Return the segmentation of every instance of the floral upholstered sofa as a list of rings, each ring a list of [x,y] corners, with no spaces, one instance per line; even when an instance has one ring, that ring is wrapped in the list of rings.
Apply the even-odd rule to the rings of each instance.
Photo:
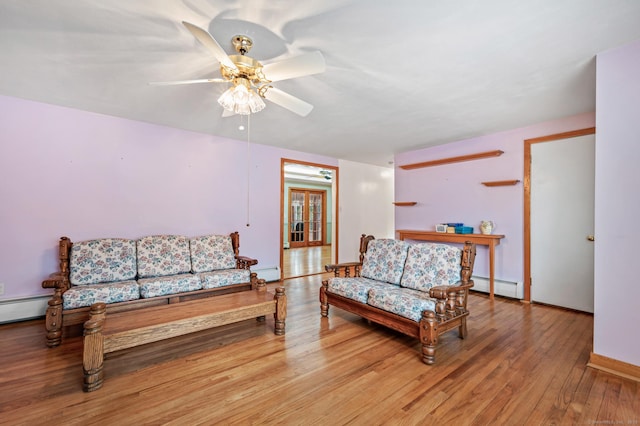
[[[59,246],[60,270],[41,283],[44,288],[54,288],[54,294],[48,304],[46,315],[47,345],[51,347],[60,345],[63,327],[82,323],[88,319],[91,305],[98,302],[107,303],[111,312],[129,310],[256,288],[259,281],[256,274],[250,271],[251,266],[257,264],[257,260],[239,255],[239,234],[235,232],[229,235],[209,235],[190,238],[178,235],[163,235],[147,236],[139,239],[107,238],[72,243],[68,237],[61,237]]]
[[[410,244],[404,241],[389,239],[376,239],[372,236],[362,235],[360,246],[360,261],[326,266],[326,271],[333,271],[335,276],[323,282],[320,291],[321,315],[327,318],[330,305],[352,312],[367,319],[420,339],[422,346],[422,359],[425,364],[435,363],[435,350],[439,335],[457,327],[461,338],[466,337],[467,331],[466,326],[468,289],[474,285],[470,279],[475,258],[475,245],[468,242],[461,248],[445,244],[427,243]]]

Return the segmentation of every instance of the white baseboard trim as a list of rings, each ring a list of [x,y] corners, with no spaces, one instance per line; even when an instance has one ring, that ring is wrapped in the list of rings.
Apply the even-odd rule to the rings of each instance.
[[[523,299],[524,295],[524,289],[521,282],[514,282],[494,279],[494,294],[507,297],[519,299]],[[489,278],[486,277],[472,276],[474,283],[472,290],[488,293],[490,288],[489,282]]]
[[[280,269],[277,265],[272,267],[265,268],[259,269],[252,269],[252,272],[256,272],[259,278],[263,279],[267,282],[279,281],[281,276]]]
[[[47,309],[47,303],[51,296],[34,296],[25,298],[0,300],[0,324],[44,317]]]

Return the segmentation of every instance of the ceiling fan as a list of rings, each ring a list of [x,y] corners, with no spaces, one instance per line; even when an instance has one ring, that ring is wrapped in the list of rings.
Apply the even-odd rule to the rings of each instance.
[[[264,65],[258,61],[246,55],[251,49],[253,42],[247,35],[235,35],[231,40],[238,55],[228,55],[210,33],[203,29],[184,20],[182,23],[213,55],[220,64],[221,78],[200,79],[149,83],[155,85],[175,85],[199,83],[226,83],[231,85],[217,100],[224,109],[223,116],[238,114],[246,115],[260,111],[265,107],[264,98],[297,114],[304,117],[312,111],[313,105],[272,86],[271,83],[275,82],[324,72],[326,67],[323,55],[318,51],[301,55]]]

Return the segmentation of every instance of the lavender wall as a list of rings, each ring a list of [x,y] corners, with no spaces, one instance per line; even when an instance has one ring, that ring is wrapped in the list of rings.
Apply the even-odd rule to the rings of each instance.
[[[597,58],[597,127],[596,142],[595,277],[594,353],[635,365],[640,367],[640,340],[633,330],[640,322],[640,286],[637,281],[636,270],[638,255],[640,200],[638,193],[638,162],[640,151],[640,40],[626,46],[600,54]]]
[[[523,282],[523,186],[524,140],[537,137],[595,126],[595,113],[586,113],[580,115],[453,143],[396,155],[395,195],[396,201],[417,201],[417,206],[396,208],[395,229],[415,229],[434,230],[435,223],[450,222],[461,222],[473,227],[477,234],[481,220],[493,220],[496,225],[494,233],[506,235],[496,250],[495,277],[506,281]],[[397,166],[482,152],[501,149],[505,153],[499,157],[404,171]],[[479,247],[473,275],[489,277],[487,247]],[[522,181],[515,186],[487,187],[480,182],[515,179]]]
[[[262,267],[279,266],[280,176],[280,157],[337,166],[337,159],[252,144],[250,148],[250,167],[248,171],[246,142],[232,140],[18,99],[0,96],[0,254],[0,281],[6,285],[1,300],[51,293],[41,288],[42,279],[57,269],[57,242],[60,236],[68,236],[74,241],[111,236],[134,238],[150,234],[171,233],[187,235],[240,231],[242,254],[258,258]],[[250,183],[250,207],[247,211],[247,183]]]

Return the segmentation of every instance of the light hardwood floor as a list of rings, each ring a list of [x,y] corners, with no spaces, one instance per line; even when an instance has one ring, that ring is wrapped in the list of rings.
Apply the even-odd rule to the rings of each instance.
[[[284,281],[289,300],[286,336],[274,336],[272,317],[262,324],[252,320],[120,352],[106,358],[104,388],[90,394],[82,391],[82,346],[80,337],[67,338],[59,348],[46,349],[42,320],[0,326],[0,423],[15,425],[56,424],[165,424],[186,425],[205,424],[370,425],[377,424],[430,425],[503,425],[640,424],[640,384],[585,367],[591,350],[593,319],[591,315],[497,298],[491,303],[486,295],[471,293],[467,340],[459,340],[455,331],[442,336],[435,366],[426,366],[419,358],[419,342],[331,307],[329,317],[321,320],[318,298],[319,276]]]
[[[322,246],[316,246],[301,248],[293,248],[283,250],[283,278],[286,279],[296,277],[301,277],[325,272],[324,266],[331,263],[331,245],[324,245]]]

